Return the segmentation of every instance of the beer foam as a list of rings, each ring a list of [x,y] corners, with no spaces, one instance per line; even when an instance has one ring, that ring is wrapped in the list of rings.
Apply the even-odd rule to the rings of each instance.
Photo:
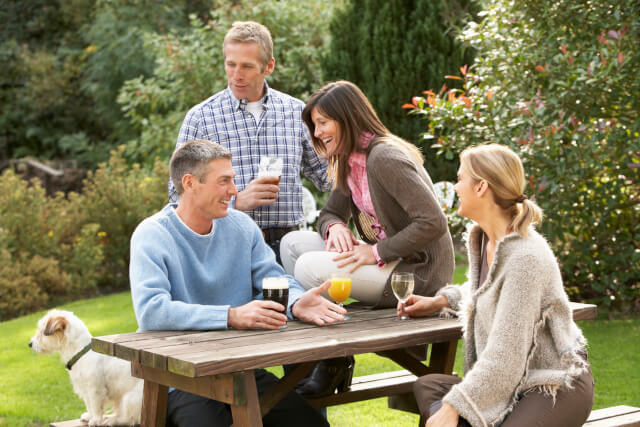
[[[289,280],[285,277],[268,277],[263,279],[262,286],[263,289],[289,289]]]

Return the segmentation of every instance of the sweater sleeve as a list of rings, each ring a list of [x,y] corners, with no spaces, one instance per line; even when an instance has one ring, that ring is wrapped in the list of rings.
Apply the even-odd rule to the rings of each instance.
[[[168,232],[151,221],[145,221],[137,228],[132,237],[131,244],[130,277],[133,306],[140,330],[203,330],[226,329],[229,305],[208,305],[189,303],[171,299],[171,284],[169,278],[169,269],[176,265],[176,254],[172,253],[173,244]]]
[[[511,404],[516,397],[517,388],[525,374],[529,354],[534,344],[534,334],[540,320],[542,291],[546,285],[545,280],[549,275],[544,266],[533,254],[508,258],[509,268],[506,272],[491,325],[485,348],[478,354],[478,359],[460,383],[454,386],[443,400],[455,407],[458,412],[473,425],[488,425],[504,414],[506,407],[500,408],[501,403]],[[475,321],[484,314],[476,307]],[[492,414],[495,419],[486,419],[483,415]],[[469,335],[468,340],[475,338]]]
[[[339,189],[334,189],[330,194],[329,198],[319,215],[317,227],[321,236],[326,236],[328,227],[338,222],[348,224],[351,215],[350,204],[350,197],[345,195]]]
[[[404,229],[400,230],[393,236],[378,242],[378,251],[381,258],[387,262],[403,257],[410,256],[422,250],[430,243],[439,239],[447,230],[447,222],[435,194],[429,189],[419,171],[422,166],[418,165],[403,152],[397,149],[393,149],[387,144],[380,144],[372,149],[367,161],[367,169],[368,177],[373,178],[369,183],[371,189],[375,185],[384,190],[384,194],[390,199],[394,200],[410,219],[410,223]]]
[[[441,289],[437,291],[436,296],[443,295],[447,298],[450,308],[455,311],[459,311],[461,307],[461,302],[469,296],[470,282],[466,282],[462,285],[448,285]]]

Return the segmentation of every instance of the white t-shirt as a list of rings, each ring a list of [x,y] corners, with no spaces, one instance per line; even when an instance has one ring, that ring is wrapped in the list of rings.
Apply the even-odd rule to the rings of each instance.
[[[262,105],[262,101],[257,101],[253,102],[248,102],[246,108],[246,110],[254,116],[256,123],[258,123],[263,109]]]

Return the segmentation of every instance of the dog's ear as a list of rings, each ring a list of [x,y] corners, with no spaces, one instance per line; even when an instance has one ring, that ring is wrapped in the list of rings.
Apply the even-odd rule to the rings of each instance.
[[[48,336],[52,335],[57,332],[62,332],[66,329],[67,323],[67,319],[61,316],[53,317],[48,320],[46,325],[44,329],[44,336]]]

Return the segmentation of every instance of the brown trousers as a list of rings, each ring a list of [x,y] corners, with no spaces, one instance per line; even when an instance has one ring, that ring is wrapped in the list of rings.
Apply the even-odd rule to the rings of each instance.
[[[581,427],[588,417],[592,408],[594,396],[594,386],[592,374],[589,369],[573,381],[571,390],[561,386],[556,395],[555,405],[552,397],[536,390],[532,390],[520,395],[517,403],[513,410],[504,420],[500,426],[505,427],[565,427]],[[414,385],[414,391],[420,410],[422,427],[431,414],[430,408],[432,404],[434,413],[439,407],[438,403],[454,385],[462,381],[459,377],[441,374],[431,374],[418,379]],[[466,420],[461,418],[458,426],[466,426]]]

